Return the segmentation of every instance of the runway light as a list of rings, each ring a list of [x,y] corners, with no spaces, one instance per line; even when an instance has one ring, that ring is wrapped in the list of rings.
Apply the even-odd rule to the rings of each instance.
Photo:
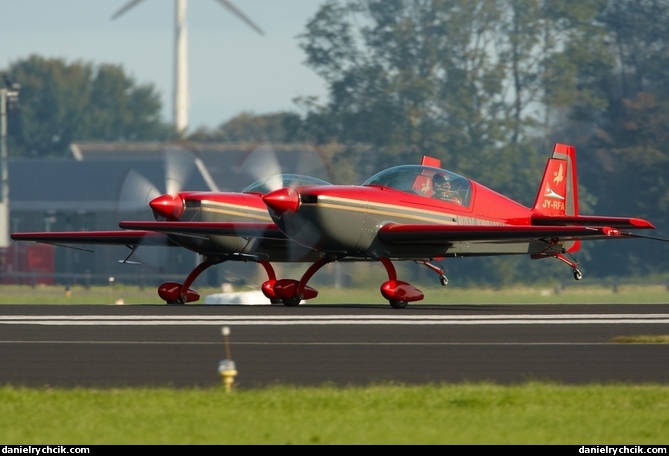
[[[234,379],[237,374],[236,366],[234,361],[229,359],[224,359],[219,362],[219,366],[218,368],[219,372],[222,377],[223,383],[227,392],[231,391],[234,385]]]
[[[114,281],[115,281],[114,277],[109,277],[108,282],[109,280],[109,303],[112,304],[113,302],[113,289]]]
[[[222,329],[222,335],[223,333],[226,352],[226,359],[220,360],[218,367],[219,374],[222,376],[223,383],[227,392],[231,391],[234,385],[234,380],[238,372],[237,373],[235,362],[231,358],[229,342],[230,328],[225,325]]]

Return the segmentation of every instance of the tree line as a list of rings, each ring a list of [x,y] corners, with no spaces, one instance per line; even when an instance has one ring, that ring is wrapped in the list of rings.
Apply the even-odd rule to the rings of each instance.
[[[658,234],[669,234],[669,154],[666,150],[669,116],[669,2],[661,0],[327,0],[305,26],[297,41],[306,54],[305,63],[327,82],[329,98],[304,97],[295,100],[295,111],[263,114],[243,113],[211,130],[199,129],[186,138],[198,142],[268,139],[277,142],[309,142],[341,145],[344,150],[332,159],[343,176],[366,176],[387,166],[420,160],[422,154],[439,157],[444,165],[528,205],[532,204],[546,159],[554,142],[573,144],[577,149],[581,213],[647,217],[659,228]],[[71,142],[89,140],[126,141],[175,139],[175,129],[160,117],[162,102],[151,84],[140,85],[116,65],[65,61],[33,55],[11,64],[4,72],[22,83],[20,116],[10,116],[9,137],[11,155],[30,157],[55,157],[65,155]],[[666,273],[669,268],[666,246],[646,241],[589,243],[578,256],[590,275],[647,275]],[[476,263],[478,274],[499,282],[524,279],[536,280],[553,268],[537,268],[520,261],[510,269],[506,259],[492,258]]]

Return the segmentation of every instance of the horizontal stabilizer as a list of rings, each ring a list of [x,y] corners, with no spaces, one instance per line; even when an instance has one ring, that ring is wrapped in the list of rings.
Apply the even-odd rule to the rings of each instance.
[[[569,225],[584,226],[594,226],[601,227],[605,226],[618,228],[637,229],[655,229],[654,225],[644,219],[638,218],[615,217],[603,216],[547,216],[534,214],[531,219],[532,225],[549,226],[554,226],[558,225],[565,226]]]
[[[387,224],[379,230],[379,239],[390,244],[428,244],[447,245],[455,242],[490,243],[510,242],[514,243],[553,238],[564,240],[599,239],[618,237],[628,237],[633,235],[609,226],[604,227],[576,226],[543,226],[521,225],[516,226],[502,225],[446,225],[424,224]]]

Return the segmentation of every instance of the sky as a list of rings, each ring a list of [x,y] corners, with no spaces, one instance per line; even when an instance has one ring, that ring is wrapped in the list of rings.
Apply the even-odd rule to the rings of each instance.
[[[292,99],[304,96],[316,96],[323,102],[327,97],[327,86],[321,78],[303,63],[307,56],[299,46],[298,35],[306,31],[306,25],[325,0],[232,0],[233,4],[255,23],[265,34],[261,35],[215,0],[190,0],[187,4],[190,106],[189,115],[189,133],[198,128],[215,128],[240,113],[267,114],[283,111],[299,111]],[[0,0],[0,73],[13,63],[34,54],[47,58],[65,59],[68,63],[116,64],[122,66],[127,76],[132,77],[137,85],[153,84],[163,103],[163,120],[172,123],[175,0],[143,0],[115,20],[110,18],[129,2],[127,0]]]

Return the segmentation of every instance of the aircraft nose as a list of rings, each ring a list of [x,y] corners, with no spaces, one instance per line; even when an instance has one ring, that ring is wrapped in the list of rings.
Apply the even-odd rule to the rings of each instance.
[[[299,195],[295,189],[291,188],[282,188],[266,194],[263,198],[264,203],[271,209],[280,214],[288,211],[290,212],[294,212],[298,209],[300,202]]]
[[[156,215],[174,220],[179,218],[182,214],[184,208],[182,199],[178,196],[166,194],[154,198],[149,204]]]

